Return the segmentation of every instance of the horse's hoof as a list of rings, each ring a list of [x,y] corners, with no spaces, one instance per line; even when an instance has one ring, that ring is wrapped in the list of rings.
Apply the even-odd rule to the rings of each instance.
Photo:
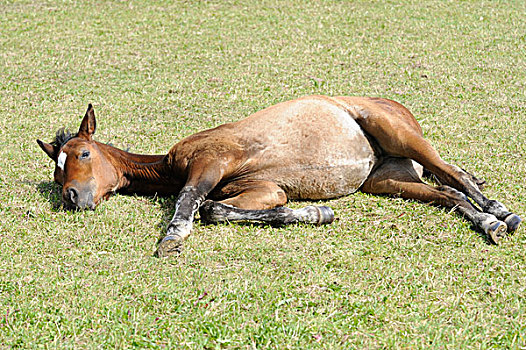
[[[505,224],[506,223],[508,232],[512,232],[518,229],[522,221],[522,220],[518,215],[511,213],[511,214],[507,216],[504,220]]]
[[[317,210],[319,215],[319,218],[317,223],[318,225],[329,224],[333,222],[335,218],[334,212],[330,207],[324,206],[319,206],[321,207],[316,207]]]
[[[176,235],[170,235],[164,237],[159,244],[157,249],[154,255],[159,258],[161,258],[173,255],[180,254],[182,250],[183,246],[183,240],[180,236]]]
[[[505,223],[501,221],[497,221],[490,224],[487,233],[490,239],[490,242],[496,245],[498,245],[500,240],[504,237],[505,237],[507,231],[507,227]]]

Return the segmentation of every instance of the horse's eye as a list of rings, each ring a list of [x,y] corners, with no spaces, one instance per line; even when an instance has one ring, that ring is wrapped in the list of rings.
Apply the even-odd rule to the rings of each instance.
[[[90,156],[90,152],[88,151],[83,151],[80,157],[80,159],[85,159],[89,157]]]

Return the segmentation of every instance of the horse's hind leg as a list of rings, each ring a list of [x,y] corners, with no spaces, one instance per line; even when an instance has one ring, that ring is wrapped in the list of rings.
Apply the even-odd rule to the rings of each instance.
[[[499,240],[503,237],[506,231],[506,224],[498,219],[492,214],[481,212],[471,205],[466,196],[462,193],[448,186],[433,187],[422,182],[418,171],[410,159],[398,158],[387,158],[383,164],[372,173],[363,185],[361,190],[366,193],[398,195],[407,199],[412,199],[435,204],[454,209],[469,220],[477,227],[486,233],[492,242],[497,244]]]
[[[481,191],[483,190],[486,183],[486,181],[482,179],[480,179],[471,173],[470,173],[464,169],[461,170],[468,174],[471,178],[472,182],[476,184],[479,190]],[[429,171],[430,170],[425,169],[423,171],[423,177],[430,179],[435,182],[439,184],[442,184],[439,178]]]
[[[362,102],[358,107],[347,105],[349,112],[357,122],[368,134],[372,136],[384,153],[390,156],[395,156],[413,159],[421,164],[438,178],[442,184],[448,185],[469,196],[486,212],[495,216],[506,223],[509,231],[514,231],[519,227],[521,220],[517,215],[510,212],[504,205],[497,201],[489,199],[482,194],[473,176],[456,166],[446,163],[428,141],[423,138],[421,130],[416,121],[409,111],[402,106],[392,101],[381,100],[381,103],[377,101]]]
[[[283,225],[298,222],[302,222],[316,224],[325,224],[334,221],[334,214],[331,208],[325,207],[308,206],[301,209],[291,209],[283,206],[287,200],[286,195],[282,189],[273,182],[265,181],[242,181],[244,182],[233,183],[222,189],[221,192],[231,192],[238,193],[234,196],[220,201],[206,200],[200,208],[200,216],[202,221],[209,222],[236,221],[257,221],[264,222],[275,225]]]
[[[421,154],[414,155],[414,159],[426,167],[430,171],[437,176],[441,183],[447,185],[451,186],[460,191],[467,194],[471,198],[479,205],[484,212],[489,213],[495,216],[506,223],[508,231],[512,232],[517,229],[522,221],[520,217],[510,211],[501,203],[495,200],[491,200],[484,196],[480,189],[479,185],[476,181],[473,176],[457,166],[449,164],[444,161],[439,157],[437,152],[429,145],[428,148],[420,150]],[[427,153],[431,157],[422,156]]]
[[[457,166],[446,163],[442,159],[432,161],[428,161],[421,159],[420,161],[434,174],[438,177],[439,181],[444,184],[449,185],[465,193],[479,205],[483,211],[494,215],[500,220],[505,222],[509,231],[515,231],[519,226],[521,222],[520,217],[515,214],[510,212],[503,204],[495,200],[491,200],[484,196],[480,189],[480,185],[475,177]]]

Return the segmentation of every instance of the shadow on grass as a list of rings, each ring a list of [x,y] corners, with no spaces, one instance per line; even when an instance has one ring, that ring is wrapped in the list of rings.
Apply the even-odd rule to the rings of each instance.
[[[60,185],[52,181],[45,181],[37,184],[36,188],[43,198],[44,198],[51,204],[53,212],[54,211],[66,210],[63,207],[61,197]]]
[[[53,212],[68,211],[75,211],[64,206],[61,197],[61,186],[53,181],[44,181],[36,184],[35,187],[42,197],[50,203]],[[159,240],[163,238],[166,232],[166,228],[172,217],[175,209],[176,196],[168,196],[164,197],[152,196],[140,196],[147,199],[153,204],[157,204],[161,209],[163,213],[162,220],[157,225],[159,236]]]
[[[157,228],[159,233],[158,242],[164,237],[166,233],[167,227],[173,216],[175,209],[176,196],[162,196],[160,197],[157,196],[153,197],[148,197],[151,201],[157,204],[161,209],[163,214],[162,216],[162,220],[157,224]]]
[[[476,233],[486,244],[492,246],[496,244],[492,243],[488,235],[481,229],[475,226],[473,225],[475,224],[470,224],[470,229]]]
[[[157,204],[161,209],[163,213],[162,219],[157,225],[159,236],[159,241],[165,236],[167,227],[173,216],[175,209],[175,204],[177,196],[174,195],[170,196],[146,196],[143,198],[148,198],[153,204]],[[45,181],[37,184],[36,187],[39,193],[51,204],[54,211],[68,210],[63,205],[61,200],[60,185],[59,185],[52,181]],[[272,225],[268,223],[253,221],[239,221],[234,223],[242,227],[247,226],[276,227],[280,227],[283,225]],[[487,245],[494,245],[491,241],[487,234],[477,227],[471,224],[470,229],[476,233]],[[200,219],[199,214],[196,214],[196,221],[205,226],[217,225],[221,225],[225,223],[213,223],[205,222]],[[447,215],[459,215],[455,213],[450,213]]]

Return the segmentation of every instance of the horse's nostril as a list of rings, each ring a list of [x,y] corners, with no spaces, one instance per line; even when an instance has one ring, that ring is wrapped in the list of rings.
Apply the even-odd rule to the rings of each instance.
[[[74,187],[73,189],[72,187],[67,189],[67,193],[71,202],[73,203],[77,203],[78,199],[78,192]]]

